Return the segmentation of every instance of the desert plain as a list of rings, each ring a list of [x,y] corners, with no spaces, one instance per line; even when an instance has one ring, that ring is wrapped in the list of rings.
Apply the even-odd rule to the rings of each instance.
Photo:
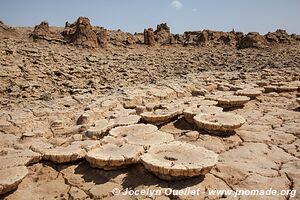
[[[23,199],[61,199],[68,200],[99,199],[151,199],[155,200],[212,199],[300,199],[300,151],[300,36],[279,30],[263,35],[255,32],[247,33],[204,30],[200,31],[188,31],[181,34],[173,34],[167,24],[159,24],[155,30],[146,27],[143,33],[127,33],[120,30],[110,30],[92,25],[88,18],[80,17],[74,22],[66,22],[65,27],[53,27],[45,21],[35,27],[10,27],[1,21],[0,26],[0,199],[12,200]],[[220,189],[229,191],[258,189],[265,190],[270,189],[296,191],[282,195],[256,196],[209,195],[208,190]],[[166,190],[199,189],[199,195],[177,193],[153,195],[148,194],[120,195],[114,193],[116,188],[121,191]]]

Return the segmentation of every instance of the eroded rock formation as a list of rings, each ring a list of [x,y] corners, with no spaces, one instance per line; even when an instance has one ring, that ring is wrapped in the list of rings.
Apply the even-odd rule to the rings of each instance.
[[[145,29],[144,32],[144,43],[147,45],[151,46],[155,45],[155,41],[153,29],[151,28],[147,28],[149,29]]]
[[[244,37],[238,45],[238,49],[251,48],[261,48],[265,46],[266,44],[266,39],[258,33],[256,32],[250,32]]]
[[[82,46],[95,48],[99,47],[99,44],[97,36],[95,32],[94,31],[89,19],[85,17],[79,17],[76,22],[65,27],[64,32],[63,30],[62,34],[64,38],[68,43],[72,43],[76,45],[80,45]]]
[[[38,25],[37,24],[34,28],[34,30],[31,34],[30,37],[34,39],[34,40],[41,39],[47,37],[49,37],[50,33],[49,26],[48,22],[44,21],[42,22]]]

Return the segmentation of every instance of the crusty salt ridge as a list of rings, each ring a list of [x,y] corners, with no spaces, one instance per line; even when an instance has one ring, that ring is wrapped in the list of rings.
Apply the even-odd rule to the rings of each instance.
[[[250,97],[248,98],[254,99],[258,96],[261,95],[264,90],[265,89],[255,88],[250,88],[248,89],[238,90],[234,93],[237,95],[244,96]]]
[[[166,144],[152,146],[148,151],[148,152],[141,156],[141,160],[144,166],[150,171],[160,178],[164,180],[178,180],[187,178],[195,176],[204,175],[210,171],[212,167],[216,164],[218,160],[218,156],[213,152],[201,147],[197,147],[193,145],[176,141]]]
[[[127,116],[121,116],[117,117],[114,121],[114,126],[124,126],[129,125],[136,124],[140,121],[141,117],[137,115],[129,115]]]
[[[198,107],[190,107],[184,110],[183,113],[186,120],[190,123],[194,123],[194,121],[193,117],[197,115],[198,114],[211,114],[218,113],[223,111],[223,108],[215,106],[202,106]]]
[[[95,167],[100,168],[106,170],[110,170],[123,168],[131,164],[136,164],[139,160],[140,155],[144,152],[144,148],[140,146],[133,145],[127,144],[118,145],[112,144],[104,144],[104,145],[88,152],[85,157],[92,167]]]
[[[1,153],[0,158],[1,162],[0,163],[0,169],[5,169],[18,166],[26,166],[33,163],[39,162],[41,159],[41,154],[34,152],[28,149],[22,150],[17,150],[9,148],[3,148],[5,149],[1,149]]]
[[[245,96],[227,95],[220,95],[222,96],[218,96],[213,100],[215,100],[219,103],[217,105],[224,108],[231,108],[240,107],[242,106],[250,100],[250,98]]]
[[[142,118],[142,120],[148,123],[157,124],[157,125],[163,123],[167,122],[173,118],[181,114],[182,114],[182,108],[176,107],[172,107],[174,108],[164,109],[157,109],[152,112],[144,112],[140,114]]]
[[[221,113],[209,114],[204,114],[196,115],[194,118],[195,124],[196,124],[198,128],[206,130],[210,132],[221,132],[219,133],[226,132],[230,132],[242,126],[246,121],[243,117],[235,114],[222,112]]]
[[[174,138],[172,134],[167,133],[160,131],[154,131],[156,132],[146,133],[130,133],[126,136],[124,138],[125,141],[130,144],[138,145],[148,148],[146,147],[150,147],[152,145],[156,145],[169,142],[174,140]]]
[[[116,144],[125,143],[137,145],[141,146],[145,148],[149,148],[151,145],[155,145],[169,142],[174,140],[174,138],[172,134],[167,133],[160,131],[158,131],[156,126],[148,124],[138,124],[134,125],[131,125],[119,127],[112,129],[108,137],[103,138],[103,141],[107,143],[112,143]]]
[[[60,146],[56,147],[54,147],[50,144],[49,144],[42,142],[37,142],[31,145],[31,149],[36,152],[41,153],[44,160],[49,160],[55,163],[65,163],[77,161],[85,157],[86,153],[86,150],[90,150],[95,148],[101,144],[97,141],[92,141],[86,140],[84,141],[77,141],[65,147]]]
[[[155,126],[150,124],[135,124],[133,125],[124,126],[113,128],[109,133],[110,135],[116,137],[125,137],[130,134],[144,134],[156,132],[159,129]]]
[[[93,126],[90,127],[85,133],[86,136],[91,138],[95,138],[96,139],[101,138],[105,135],[107,131],[114,127],[114,123],[112,122],[110,122],[106,119],[100,119],[96,121],[95,121]]]
[[[0,169],[0,194],[3,194],[11,191],[16,189],[21,181],[23,180],[28,173],[26,166],[15,166],[17,167],[13,167],[4,169]]]

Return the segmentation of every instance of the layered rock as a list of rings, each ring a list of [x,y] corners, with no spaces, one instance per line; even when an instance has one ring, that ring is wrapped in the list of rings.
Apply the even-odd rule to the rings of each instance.
[[[17,30],[7,25],[3,22],[0,20],[0,33],[6,33],[10,35],[10,36],[14,35],[15,36],[19,35],[18,34]]]
[[[149,29],[144,29],[144,44],[151,46],[155,45],[155,41],[153,29],[151,28],[147,28]]]
[[[258,33],[256,32],[250,32],[244,37],[243,38],[238,45],[238,49],[251,48],[261,48],[265,46],[266,44],[266,39]]]
[[[287,43],[291,42],[291,38],[292,39],[290,35],[284,30],[280,29],[279,29],[274,32],[268,32],[265,36],[268,42],[275,43]]]
[[[164,45],[167,44],[172,44],[176,43],[176,41],[174,37],[171,33],[170,31],[170,27],[165,23],[164,23],[157,25],[157,29],[153,32],[153,30],[152,28],[144,29],[144,44],[146,44],[150,46],[152,46],[156,44]]]
[[[164,23],[157,25],[157,28],[154,33],[156,42],[158,42],[160,44],[170,44],[174,43],[174,39],[170,31],[170,27],[166,24],[168,23]]]
[[[97,36],[97,38],[99,46],[104,48],[108,46],[109,38],[109,31],[106,29],[102,27],[95,27],[94,30]]]
[[[44,21],[42,21],[38,26],[37,24],[34,28],[34,30],[30,35],[30,37],[34,39],[34,40],[41,39],[46,38],[44,37],[49,37],[50,33],[49,26],[48,22]]]
[[[5,23],[0,20],[0,30],[8,30],[11,28],[5,24],[3,24]]]
[[[209,45],[207,44],[214,45],[218,45],[218,44],[231,46],[234,47],[240,42],[243,36],[243,33],[241,32],[235,32],[234,30],[230,32],[213,31],[209,30],[204,30],[197,33],[197,37],[196,44],[199,45]]]
[[[94,48],[99,47],[98,37],[94,31],[89,19],[85,17],[79,17],[76,22],[65,27],[64,32],[63,30],[62,34],[64,38],[68,43],[72,43],[76,45],[82,45],[80,46],[90,47]]]

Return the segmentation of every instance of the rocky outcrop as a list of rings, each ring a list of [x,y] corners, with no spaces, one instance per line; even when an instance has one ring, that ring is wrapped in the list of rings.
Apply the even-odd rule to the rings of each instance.
[[[137,43],[142,44],[142,38],[139,36],[142,36],[142,34],[137,35],[137,34],[134,35],[130,33],[121,31],[122,30],[109,30],[109,37],[108,39],[110,44],[115,45],[113,46],[118,46],[125,47],[130,45],[137,44]]]
[[[44,21],[43,21],[38,25],[37,24],[34,28],[34,30],[30,35],[30,37],[34,39],[34,40],[41,39],[50,35],[49,25],[48,22]]]
[[[0,19],[0,32],[1,34],[5,34],[5,33],[10,35],[11,37],[12,35],[15,36],[19,35],[17,30],[7,25],[2,21]]]
[[[95,27],[94,31],[96,32],[98,43],[100,47],[107,47],[109,40],[109,32],[107,31],[108,30],[102,27]]]
[[[261,48],[265,46],[266,44],[266,39],[258,33],[256,32],[250,32],[244,37],[238,45],[238,49],[251,48]]]
[[[161,44],[170,44],[174,43],[174,39],[170,31],[170,27],[166,24],[168,23],[164,23],[157,25],[157,28],[154,33],[156,42],[157,42]]]
[[[0,30],[8,30],[12,28],[10,27],[5,24],[3,24],[5,23],[0,20]]]
[[[279,29],[274,32],[268,32],[265,36],[268,42],[275,43],[289,43],[291,41],[291,37],[286,31],[286,30]]]
[[[234,30],[230,32],[214,31],[208,30],[204,30],[202,31],[192,31],[186,32],[184,33],[185,37],[184,45],[201,46],[207,46],[224,45],[228,45],[234,47],[236,46],[238,42],[242,39],[244,33],[240,32],[235,32]]]
[[[144,29],[144,44],[151,46],[155,45],[155,41],[153,29],[151,28],[147,28],[149,29]]]
[[[173,44],[177,43],[176,39],[175,38],[171,33],[170,31],[170,27],[165,23],[163,23],[158,25],[157,24],[157,28],[153,33],[153,29],[151,28],[145,29],[144,32],[144,44],[146,44],[150,46],[152,46],[156,43],[162,45],[169,44]]]
[[[274,46],[281,44],[294,44],[300,41],[300,36],[296,34],[289,35],[286,30],[279,29],[274,32],[270,32],[265,35],[261,35],[256,32],[251,32],[245,35],[241,32],[235,32],[235,30],[228,32],[208,30],[196,31],[187,31],[182,34],[172,34],[169,26],[165,23],[158,24],[155,31],[151,28],[144,29],[144,33],[135,33],[133,34],[119,30],[108,30],[102,27],[92,26],[89,19],[85,17],[79,17],[76,22],[72,23],[66,22],[65,27],[63,31],[55,28],[51,29],[46,21],[40,22],[42,23],[36,26],[30,36],[34,41],[41,40],[45,40],[49,42],[69,43],[85,47],[97,48],[101,47],[106,49],[109,45],[127,48],[129,46],[139,44],[145,44],[149,46],[160,45],[178,45],[198,47],[206,46],[215,47],[222,45],[228,46],[239,49],[250,48],[262,48]],[[0,20],[0,31],[4,33],[3,30],[9,34],[16,34],[18,31],[6,25]]]
[[[76,45],[80,45],[80,46],[96,48],[100,46],[99,45],[97,34],[94,31],[89,19],[85,17],[79,17],[76,22],[65,27],[64,32],[63,30],[62,34],[64,38],[68,43],[72,43]]]

